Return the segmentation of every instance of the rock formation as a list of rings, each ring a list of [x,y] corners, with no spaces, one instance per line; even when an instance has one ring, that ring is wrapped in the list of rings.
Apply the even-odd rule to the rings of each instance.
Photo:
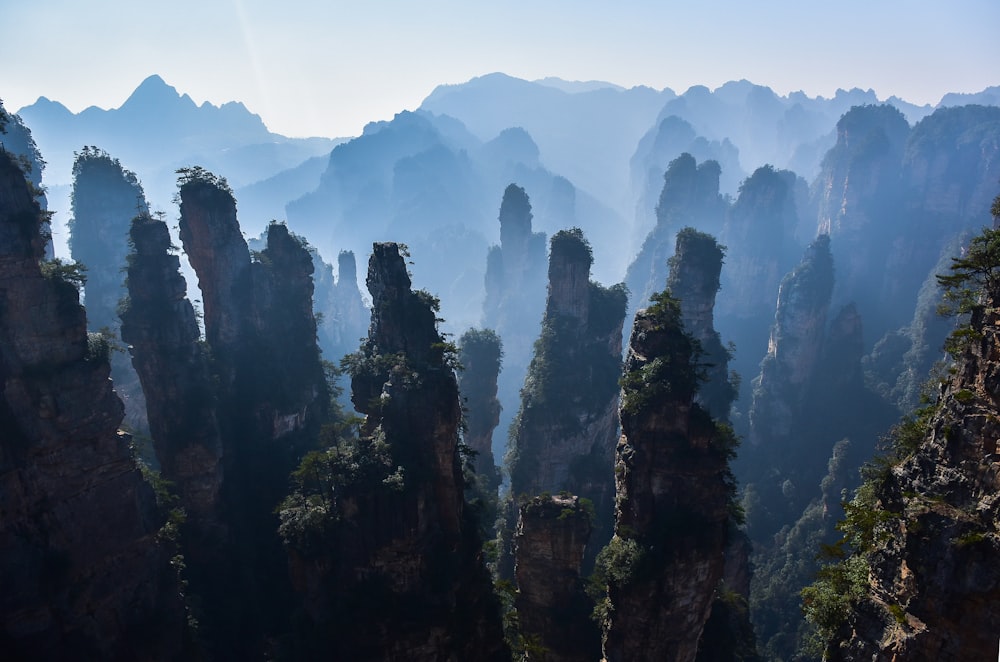
[[[900,111],[889,105],[875,106],[852,107],[837,123],[837,143],[826,155],[816,188],[818,199],[818,233],[830,236],[833,241],[838,272],[837,287],[838,299],[857,301],[868,324],[880,336],[889,320],[900,323],[908,311],[896,310],[896,304],[909,305],[909,301],[887,301],[882,295],[890,275],[886,269],[886,262],[894,260],[893,242],[906,231],[905,218],[899,212],[902,208],[902,188],[900,169],[905,144],[910,131],[909,125]]]
[[[592,258],[589,245],[579,229],[558,232],[551,240],[548,295],[542,328],[522,391],[521,406],[512,428],[506,463],[510,474],[512,499],[566,490],[592,501],[597,514],[593,538],[598,548],[610,538],[613,503],[613,449],[617,434],[618,379],[621,371],[621,329],[628,297],[622,285],[605,288],[589,280]],[[513,508],[508,507],[508,527],[515,527]],[[585,568],[591,564],[597,550],[591,550]]]
[[[530,201],[523,188],[511,183],[505,190],[499,213],[501,244],[490,248],[487,259],[482,327],[494,329],[503,341],[505,353],[504,369],[500,375],[498,384],[499,396],[503,409],[501,430],[506,431],[518,406],[519,392],[531,358],[532,344],[537,337],[545,306],[545,275],[546,251],[544,234],[532,232],[532,214]]]
[[[604,657],[610,662],[641,660],[694,660],[716,589],[723,576],[735,483],[727,465],[736,442],[731,430],[717,424],[695,400],[700,378],[696,341],[683,329],[680,304],[667,293],[655,296],[653,305],[639,312],[633,327],[622,382],[620,417],[623,430],[616,451],[615,477],[617,494],[615,536],[599,557],[598,566],[609,584],[604,613]]]
[[[46,163],[42,157],[30,130],[24,123],[19,115],[8,113],[0,99],[0,148],[19,159],[19,165],[36,192],[36,198],[43,212],[42,232],[45,243],[45,259],[52,259],[54,255],[51,232],[51,212],[47,212],[47,201],[45,192],[41,185]]]
[[[355,254],[350,251],[340,251],[337,262],[338,268],[335,281],[329,266],[319,260],[318,254],[314,253],[314,265],[318,261],[316,273],[316,309],[323,315],[320,327],[320,345],[327,359],[337,362],[346,354],[356,351],[359,341],[366,335],[370,318],[370,312],[364,303],[357,281],[357,272]],[[321,277],[321,269],[325,270],[325,277]]]
[[[715,161],[705,161],[700,164],[687,152],[672,161],[663,176],[663,183],[656,209],[657,224],[648,234],[633,262],[628,268],[625,281],[632,296],[630,319],[638,307],[644,305],[652,294],[660,290],[667,277],[667,261],[674,247],[676,233],[683,227],[690,226],[703,232],[718,234],[724,221],[726,204],[719,192],[720,165]]]
[[[807,250],[800,264],[783,279],[779,290],[776,311],[767,353],[761,364],[761,372],[754,384],[754,396],[750,416],[751,431],[750,440],[753,445],[765,443],[777,445],[788,443],[795,413],[802,400],[820,358],[829,305],[834,283],[833,266],[829,236],[821,235]]]
[[[127,283],[128,296],[121,312],[121,335],[129,350],[146,398],[150,434],[163,476],[174,483],[181,505],[186,510],[190,534],[185,546],[195,563],[213,547],[218,547],[224,537],[223,510],[220,500],[223,478],[222,441],[216,415],[217,396],[208,368],[209,359],[200,341],[200,332],[193,307],[186,296],[186,282],[179,272],[179,256],[170,253],[171,239],[165,222],[142,213],[133,220],[129,236],[133,251],[128,257]]]
[[[329,395],[316,338],[316,320],[313,310],[312,258],[304,243],[280,224],[272,223],[267,230],[266,248],[251,256],[237,220],[234,197],[224,181],[199,168],[182,171],[180,180],[181,238],[198,277],[204,303],[205,344],[211,354],[211,382],[215,402],[185,403],[191,414],[202,416],[202,449],[191,448],[207,465],[189,470],[195,479],[200,471],[208,484],[221,477],[222,522],[227,533],[223,547],[210,557],[229,562],[199,568],[206,582],[192,588],[204,592],[209,647],[217,654],[259,655],[269,637],[285,629],[293,593],[281,570],[287,565],[274,510],[288,492],[288,475],[315,440],[328,411]],[[182,302],[160,299],[158,315],[184,315]],[[221,442],[221,473],[215,464],[220,456],[211,439],[213,405]],[[160,337],[149,352],[171,352],[170,338]],[[179,486],[197,487],[198,480],[178,480]],[[191,363],[189,377],[198,384],[197,366]],[[240,609],[232,604],[234,594],[242,596]],[[198,351],[189,347],[182,351],[194,359]]]
[[[717,326],[726,330],[727,339],[735,343],[737,349],[731,367],[748,378],[742,383],[746,388],[740,400],[749,405],[750,378],[759,370],[759,363],[767,348],[769,330],[774,320],[773,313],[781,278],[798,262],[803,249],[796,237],[800,214],[799,203],[808,198],[806,183],[788,171],[778,171],[768,165],[755,171],[739,188],[739,194],[729,211],[719,242],[727,247],[724,268],[721,275],[722,286],[715,309]]]
[[[997,631],[1000,626],[1000,572],[995,561],[999,552],[1000,480],[997,365],[1000,360],[997,305],[1000,295],[995,280],[997,231],[987,229],[968,250],[966,257],[987,266],[978,276],[956,261],[952,276],[964,271],[967,279],[953,288],[982,286],[982,298],[973,305],[971,322],[964,333],[954,336],[957,361],[954,372],[942,383],[939,401],[898,425],[892,433],[893,446],[881,465],[868,472],[868,481],[857,491],[842,527],[850,547],[847,560],[829,568],[806,594],[806,611],[827,635],[833,635],[825,654],[830,660],[891,659],[904,661],[990,659],[998,655]]]
[[[550,662],[596,660],[600,658],[600,637],[591,619],[592,603],[585,593],[581,574],[585,549],[592,529],[591,514],[577,496],[535,496],[520,506],[515,542],[517,560],[516,575],[518,590],[515,606],[517,610],[519,628],[529,647],[528,658]]]
[[[669,261],[670,272],[667,281],[667,288],[680,303],[684,328],[700,345],[706,380],[697,397],[698,401],[716,420],[728,420],[730,408],[737,394],[735,386],[731,383],[728,368],[730,356],[714,326],[714,310],[716,294],[719,289],[724,250],[711,235],[699,232],[690,227],[678,232],[674,254]]]
[[[497,397],[497,379],[500,372],[503,353],[501,339],[490,329],[479,330],[469,329],[459,340],[459,362],[462,368],[458,376],[458,382],[465,412],[465,443],[475,453],[474,466],[476,475],[482,477],[484,490],[495,496],[501,480],[492,449],[494,431],[500,420],[500,403]]]
[[[118,305],[126,294],[124,276],[129,245],[129,227],[132,219],[139,214],[148,214],[148,207],[142,186],[134,173],[123,168],[122,164],[104,151],[95,147],[84,147],[76,156],[73,166],[72,216],[68,224],[70,235],[69,243],[73,259],[86,267],[85,302],[89,330],[107,332],[117,339],[119,326]],[[126,420],[133,429],[143,432],[147,429],[146,406],[139,380],[128,358],[122,353],[116,352],[111,356],[112,376],[116,389],[126,406]]]
[[[61,263],[44,261],[43,216],[24,174],[8,153],[0,151],[0,373],[4,386],[0,407],[3,435],[0,451],[0,598],[0,645],[10,659],[169,659],[180,656],[185,636],[185,617],[178,578],[170,560],[176,550],[157,534],[165,519],[158,513],[153,491],[144,480],[129,447],[129,438],[116,430],[124,412],[109,379],[108,344],[101,335],[88,335],[74,280],[80,275]]]
[[[305,597],[311,640],[321,642],[323,653],[339,659],[424,660],[478,659],[503,660],[508,655],[502,642],[499,612],[483,560],[476,522],[464,506],[464,486],[458,449],[461,410],[456,379],[446,344],[436,328],[437,301],[424,291],[414,292],[398,244],[375,244],[366,279],[373,302],[370,332],[359,353],[350,358],[353,403],[365,417],[359,440],[346,440],[313,458],[335,477],[325,488],[286,500],[281,515],[293,580]]]

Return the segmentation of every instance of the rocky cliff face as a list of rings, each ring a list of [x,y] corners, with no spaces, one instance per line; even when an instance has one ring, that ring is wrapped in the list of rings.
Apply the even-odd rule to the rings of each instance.
[[[106,330],[117,337],[120,324],[118,314],[119,301],[126,295],[124,279],[130,224],[133,217],[149,212],[142,186],[135,174],[123,168],[120,162],[98,148],[84,147],[77,155],[73,165],[72,217],[69,221],[70,246],[73,259],[86,267],[85,301],[89,330],[94,331]],[[111,359],[113,380],[126,408],[126,421],[137,431],[147,430],[146,405],[138,378],[129,360],[121,353],[114,353]]]
[[[615,535],[598,562],[609,583],[604,628],[604,657],[610,662],[629,660],[695,660],[701,634],[710,612],[715,591],[723,575],[734,483],[726,462],[736,442],[730,430],[718,427],[711,417],[695,400],[699,379],[694,339],[684,331],[679,303],[667,294],[660,294],[651,307],[640,312],[633,327],[624,371],[620,410],[622,434],[617,446],[615,471],[617,497]]]
[[[883,296],[883,289],[891,278],[884,264],[894,259],[896,239],[905,233],[906,220],[898,212],[902,207],[902,187],[900,167],[910,127],[903,115],[894,106],[855,106],[837,122],[837,144],[826,154],[816,188],[819,210],[817,232],[830,236],[833,241],[838,272],[837,285],[838,299],[858,301],[864,317],[879,336],[890,319],[896,323],[910,301],[902,302],[899,310]]]
[[[356,350],[359,340],[366,335],[371,313],[365,305],[358,286],[356,261],[354,253],[350,251],[341,251],[338,255],[338,269],[336,281],[328,270],[327,286],[321,289],[319,272],[316,276],[316,308],[324,316],[320,325],[320,344],[326,357],[330,360],[338,361],[343,356]]]
[[[436,300],[425,292],[412,292],[404,260],[397,244],[375,244],[366,279],[373,302],[370,332],[360,352],[351,358],[352,400],[365,417],[359,440],[348,440],[314,458],[337,477],[311,499],[286,501],[281,514],[293,581],[304,594],[312,639],[319,642],[324,653],[342,659],[420,660],[505,659],[498,608],[481,555],[481,543],[473,516],[465,508],[458,444],[461,412],[456,379],[442,338],[436,329]]]
[[[699,391],[698,400],[717,420],[728,420],[730,408],[737,394],[736,389],[731,383],[728,368],[729,352],[722,344],[721,338],[714,325],[714,310],[716,294],[719,289],[724,250],[713,237],[688,227],[678,233],[675,251],[669,262],[670,270],[667,286],[673,296],[679,299],[685,330],[700,343],[707,381]]]
[[[614,412],[617,406],[617,379],[621,349],[614,334],[620,336],[626,296],[623,287],[604,288],[589,280],[589,268],[592,261],[589,246],[579,230],[558,232],[551,241],[548,298],[543,327],[522,393],[522,403],[511,437],[513,450],[509,459],[512,493],[532,495],[569,488],[574,482],[572,464],[579,459],[594,455],[595,463],[607,459],[609,471],[616,426]]]
[[[597,549],[610,538],[613,501],[613,448],[617,434],[617,380],[620,375],[621,333],[627,299],[623,285],[605,288],[588,279],[593,256],[580,230],[559,231],[551,240],[548,298],[542,329],[522,392],[521,407],[514,422],[506,461],[511,479],[511,494],[516,498],[566,490],[592,501],[596,511],[594,546],[589,551],[585,569],[591,565]],[[508,506],[508,528],[514,530],[516,513]]]
[[[43,159],[30,130],[18,115],[8,113],[0,99],[0,145],[6,151],[23,160],[20,164],[28,180],[38,194],[36,198],[43,212],[42,232],[45,243],[45,258],[50,259],[54,256],[49,215],[46,211],[48,203],[41,183],[46,163]]]
[[[482,478],[486,492],[495,496],[501,480],[492,449],[494,431],[500,420],[501,405],[497,397],[497,379],[500,371],[503,352],[500,338],[491,329],[480,330],[470,329],[459,339],[459,362],[462,367],[458,377],[459,388],[463,401],[466,429],[464,436],[465,442],[476,454],[474,464],[476,475]]]
[[[585,548],[591,533],[591,514],[576,496],[536,496],[521,505],[515,539],[517,561],[516,578],[519,589],[515,603],[521,633],[532,646],[527,658],[557,662],[565,662],[600,659],[600,639],[591,619],[591,601],[585,593],[581,574]]]
[[[182,174],[180,185],[180,237],[191,265],[197,274],[202,295],[205,331],[207,343],[218,351],[226,351],[244,341],[248,330],[244,322],[251,305],[250,255],[236,216],[236,201],[226,183],[203,171],[195,170]]]
[[[997,442],[1000,432],[997,420],[1000,354],[996,286],[987,284],[981,304],[974,307],[970,328],[972,332],[950,378],[942,385],[939,402],[894,429],[894,448],[880,472],[874,472],[852,502],[844,528],[853,547],[853,556],[826,577],[837,577],[839,572],[857,579],[847,582],[848,611],[825,654],[831,659],[957,660],[994,658],[998,653],[997,631],[1000,626],[1000,573],[995,562],[1000,549],[998,526],[1000,475]],[[828,602],[815,590],[807,604],[815,609]]]
[[[833,265],[829,237],[823,234],[810,246],[799,265],[783,279],[779,290],[776,313],[770,336],[767,354],[761,364],[761,373],[755,381],[753,404],[750,411],[750,443],[757,445],[764,443],[778,444],[787,439],[793,423],[794,413],[800,404],[821,355],[829,304],[834,284]]]
[[[291,589],[281,570],[287,564],[273,511],[288,491],[288,476],[308,447],[314,443],[330,402],[316,339],[316,321],[313,309],[312,258],[304,243],[280,224],[272,223],[267,230],[266,247],[251,257],[235,214],[235,201],[225,181],[197,168],[183,172],[180,182],[181,237],[198,277],[204,303],[205,342],[212,356],[211,371],[214,402],[185,402],[191,414],[208,417],[202,421],[206,465],[192,470],[216,479],[224,476],[220,492],[227,537],[221,550],[216,549],[214,571],[202,571],[210,645],[218,654],[259,655],[268,637],[282,630],[290,612]],[[211,410],[214,405],[221,443],[221,473],[212,465],[220,458],[211,442]],[[160,301],[159,315],[183,304]],[[168,339],[160,338],[155,351],[170,351]],[[232,595],[242,597],[242,608],[234,608]]]
[[[41,211],[22,172],[7,153],[0,152],[0,373],[4,385],[0,411],[4,433],[0,451],[0,573],[4,587],[0,603],[3,650],[14,659],[169,659],[180,654],[184,639],[184,614],[177,577],[169,561],[175,551],[156,536],[162,523],[151,487],[144,481],[128,447],[128,438],[116,431],[124,410],[109,381],[108,345],[101,337],[86,334],[86,318],[69,271],[40,261],[44,253]]]
[[[149,427],[163,476],[174,483],[192,530],[186,546],[196,559],[206,553],[206,545],[217,546],[224,535],[221,489],[223,480],[222,441],[216,415],[217,395],[213,386],[193,307],[186,297],[186,282],[179,272],[179,257],[169,252],[171,241],[166,223],[144,214],[134,218],[130,232],[133,253],[128,256],[128,300],[121,313],[122,340],[127,343],[146,398]]]
[[[499,377],[498,386],[499,398],[504,411],[501,428],[505,433],[518,406],[520,389],[531,358],[532,344],[537,337],[545,306],[545,277],[546,251],[544,234],[532,232],[532,214],[530,200],[522,187],[512,184],[506,188],[499,212],[501,244],[490,248],[487,259],[483,313],[483,327],[495,329],[504,344],[505,354],[504,368]]]
[[[637,308],[645,304],[653,293],[660,291],[667,277],[667,263],[675,244],[675,235],[683,227],[690,226],[712,234],[719,234],[725,217],[726,204],[719,192],[720,165],[715,161],[705,161],[700,164],[687,152],[672,161],[663,175],[663,182],[656,208],[656,226],[650,231],[634,261],[628,268],[625,281],[632,296],[630,319]]]

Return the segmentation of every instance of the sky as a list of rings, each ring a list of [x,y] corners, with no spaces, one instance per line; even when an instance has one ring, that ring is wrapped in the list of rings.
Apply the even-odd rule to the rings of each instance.
[[[118,108],[146,76],[156,74],[198,103],[241,101],[273,131],[287,136],[358,136],[364,125],[416,107],[439,84],[455,84],[495,71],[530,80],[551,76],[572,80],[603,80],[626,86],[668,87],[679,93],[696,84],[715,88],[730,80],[746,79],[784,94],[794,91],[829,97],[839,88],[874,89],[882,99],[895,95],[916,104],[935,103],[947,92],[976,92],[1000,82],[1000,3],[995,0],[825,0],[604,0],[516,0],[485,2],[478,0],[369,0],[360,2],[293,0],[0,0],[4,55],[0,67],[0,98],[12,112],[45,96],[77,112],[89,106]]]

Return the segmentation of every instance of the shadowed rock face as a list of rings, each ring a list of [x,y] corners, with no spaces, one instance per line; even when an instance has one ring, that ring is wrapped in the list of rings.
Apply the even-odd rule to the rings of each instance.
[[[188,305],[179,296],[183,288],[168,257],[163,255],[163,230],[151,226],[132,259],[133,267],[148,266],[160,293],[128,321],[139,340],[146,333],[142,349],[136,345],[136,360],[160,371],[151,392],[159,400],[150,407],[166,416],[185,413],[191,417],[160,429],[164,438],[153,440],[165,453],[164,469],[173,473],[183,500],[196,508],[192,522],[193,551],[191,569],[192,588],[205,603],[206,644],[215,656],[256,657],[269,645],[268,639],[285,630],[294,595],[283,571],[287,565],[274,510],[288,491],[288,476],[318,433],[328,411],[329,394],[319,353],[313,304],[313,262],[307,246],[278,222],[268,226],[265,249],[251,255],[236,217],[235,201],[224,180],[196,167],[183,172],[180,181],[181,237],[199,280],[205,312],[205,345],[212,356],[209,363],[198,343]],[[178,395],[168,387],[173,381],[183,382],[191,391]],[[175,355],[179,363],[167,367],[159,356]],[[159,252],[156,260],[137,252],[155,247]],[[233,608],[233,595],[240,595],[241,608]],[[176,437],[188,425],[184,440]]]
[[[608,578],[609,611],[605,621],[604,655],[608,661],[641,660],[694,660],[703,628],[709,616],[714,592],[724,572],[730,502],[735,488],[726,463],[735,440],[694,401],[699,381],[694,339],[684,331],[679,303],[667,295],[660,295],[652,307],[639,312],[631,335],[623,379],[621,413],[622,434],[617,446],[615,471],[617,497],[615,535],[600,561]]]
[[[471,329],[462,335],[459,342],[459,361],[462,367],[459,377],[459,386],[465,409],[465,442],[476,454],[474,463],[476,474],[482,477],[484,484],[495,500],[495,495],[500,483],[500,476],[496,466],[492,449],[493,433],[500,420],[500,403],[497,397],[497,379],[501,368],[502,346],[500,338],[491,330],[479,330]]]
[[[216,417],[217,394],[212,385],[193,307],[186,297],[186,282],[179,272],[179,257],[168,252],[171,240],[166,224],[147,215],[135,217],[130,233],[134,253],[128,258],[128,305],[122,312],[122,339],[127,343],[146,398],[150,431],[163,476],[174,483],[192,529],[187,548],[196,558],[205,553],[206,537],[222,537],[221,487],[223,482],[222,441]]]
[[[39,269],[45,243],[39,232],[43,219],[21,171],[7,154],[0,151],[0,376],[4,384],[0,407],[0,581],[4,588],[0,597],[0,647],[13,659],[169,659],[179,655],[184,639],[184,615],[177,578],[168,561],[176,551],[158,541],[157,532],[162,523],[151,488],[143,479],[128,448],[129,438],[117,431],[124,410],[109,381],[108,345],[86,334],[86,318],[74,285],[51,267]]]
[[[351,359],[352,401],[365,418],[358,441],[346,442],[328,460],[339,474],[336,490],[326,496],[328,514],[317,540],[314,524],[298,525],[293,504],[282,516],[293,582],[304,595],[307,613],[326,653],[340,659],[422,660],[508,659],[489,576],[481,558],[481,546],[474,516],[465,510],[464,484],[458,452],[461,410],[456,379],[444,342],[436,327],[437,301],[425,292],[414,292],[398,244],[374,244],[366,279],[373,303],[368,339]],[[338,458],[349,455],[346,465]]]
[[[231,192],[210,179],[193,178],[180,186],[180,237],[192,266],[197,273],[202,294],[206,339],[213,348],[227,348],[239,342],[246,332],[244,321],[250,306],[251,293],[250,276],[250,255],[236,216],[236,202]]]
[[[100,149],[85,147],[77,155],[73,165],[72,216],[69,223],[72,258],[86,266],[85,302],[89,331],[107,330],[117,337],[119,327],[118,308],[120,300],[126,295],[124,276],[131,220],[138,214],[149,213],[141,184],[135,174],[125,169],[117,159]],[[125,404],[127,424],[133,429],[145,433],[148,428],[146,405],[137,375],[124,353],[116,353],[111,356],[112,376],[117,392]]]
[[[585,549],[592,530],[591,516],[575,496],[538,496],[521,505],[515,541],[517,562],[515,573],[519,589],[516,604],[521,635],[535,640],[545,648],[544,660],[557,661],[595,660],[600,658],[600,642],[598,632],[591,619],[591,601],[585,594],[581,574]]]

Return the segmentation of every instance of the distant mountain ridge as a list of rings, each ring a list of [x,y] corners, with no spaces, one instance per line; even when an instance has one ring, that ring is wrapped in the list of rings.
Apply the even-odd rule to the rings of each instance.
[[[69,184],[74,152],[87,145],[95,145],[111,153],[130,169],[140,174],[152,199],[161,204],[168,202],[174,187],[173,169],[196,162],[225,176],[236,186],[248,185],[300,164],[310,157],[329,152],[337,141],[326,138],[291,139],[269,131],[259,116],[251,112],[240,102],[230,102],[217,106],[206,101],[199,106],[186,94],[182,94],[156,74],[146,77],[120,107],[107,110],[93,106],[75,114],[62,104],[44,97],[17,112],[30,128],[48,165],[46,176],[48,185]]]

